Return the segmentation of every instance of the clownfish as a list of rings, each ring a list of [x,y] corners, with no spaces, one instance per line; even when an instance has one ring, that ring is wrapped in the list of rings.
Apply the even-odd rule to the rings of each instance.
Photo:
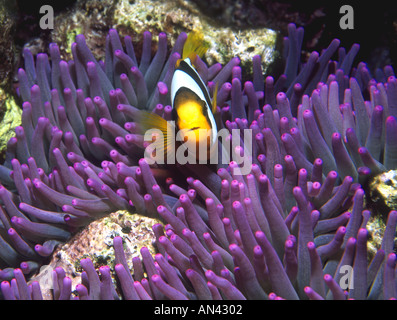
[[[217,84],[215,87],[212,100],[205,84],[194,66],[196,61],[197,57],[202,57],[210,46],[205,42],[201,33],[195,32],[191,32],[187,38],[183,48],[182,58],[177,61],[171,83],[171,88],[170,92],[172,111],[172,116],[175,126],[176,132],[180,131],[183,132],[185,146],[190,150],[196,150],[197,159],[204,156],[198,153],[202,148],[206,146],[206,153],[205,158],[209,159],[212,151],[216,145],[217,139],[217,125],[214,117],[216,106]],[[164,148],[168,150],[171,144],[169,133],[169,125],[166,120],[155,114],[151,114],[145,113],[140,122],[143,128],[148,129],[154,128],[162,131],[164,138]]]

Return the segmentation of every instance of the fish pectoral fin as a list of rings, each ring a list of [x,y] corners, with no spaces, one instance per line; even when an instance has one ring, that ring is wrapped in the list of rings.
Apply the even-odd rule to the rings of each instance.
[[[217,99],[218,87],[219,83],[218,82],[215,84],[214,93],[213,91],[212,106],[212,113],[215,115],[217,108]]]
[[[166,134],[168,126],[168,122],[163,118],[156,114],[141,110],[135,121],[140,127],[143,132],[143,135],[147,130],[154,129],[158,129],[164,133],[162,134]]]
[[[139,116],[139,119],[137,119],[137,123],[140,125],[143,136],[149,129],[156,129],[160,131],[162,135],[159,139],[160,139],[157,144],[155,143],[156,152],[164,155],[169,159],[175,151],[175,136],[169,136],[170,134],[173,135],[175,134],[175,127],[173,123],[168,121],[156,114],[145,111],[142,111]],[[156,142],[158,138],[156,136]]]

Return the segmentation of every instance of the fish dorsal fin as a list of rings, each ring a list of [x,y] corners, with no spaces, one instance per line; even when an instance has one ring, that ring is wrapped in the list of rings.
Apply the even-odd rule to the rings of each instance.
[[[200,58],[203,57],[207,50],[208,50],[210,46],[205,40],[204,42],[204,37],[202,33],[197,31],[193,31],[189,33],[189,34],[184,45],[183,50],[182,59],[190,58],[196,55],[198,55]]]

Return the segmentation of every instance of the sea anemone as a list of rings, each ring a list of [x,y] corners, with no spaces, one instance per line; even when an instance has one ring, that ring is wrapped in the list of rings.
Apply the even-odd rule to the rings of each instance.
[[[230,151],[235,158],[250,162],[249,174],[241,174],[244,164],[234,160],[227,164],[150,165],[143,157],[144,143],[136,118],[140,108],[171,119],[169,89],[176,61],[179,57],[187,34],[182,33],[168,55],[166,34],[159,33],[156,54],[151,58],[151,33],[145,32],[139,65],[130,37],[126,36],[122,43],[116,30],[108,31],[105,60],[97,62],[80,34],[72,46],[73,61],[61,61],[58,46],[50,44],[50,55],[38,54],[35,60],[29,50],[24,50],[25,68],[18,71],[19,93],[23,102],[22,126],[15,128],[16,136],[9,141],[5,162],[0,170],[1,261],[1,291],[5,299],[42,299],[39,282],[27,283],[25,277],[31,277],[53,252],[59,243],[67,241],[75,231],[98,218],[120,209],[161,218],[165,223],[153,225],[158,253],[153,258],[145,247],[141,249],[141,258],[135,258],[132,273],[126,261],[121,237],[114,238],[116,284],[112,283],[110,267],[99,267],[99,275],[90,259],[81,259],[82,281],[75,289],[61,267],[53,269],[53,299],[239,299],[396,299],[395,271],[396,257],[393,251],[397,212],[390,211],[381,247],[372,257],[367,256],[367,225],[372,213],[364,206],[364,185],[370,176],[397,167],[396,133],[397,83],[392,67],[387,66],[372,77],[363,62],[352,68],[358,45],[346,52],[335,39],[322,53],[312,52],[306,63],[302,65],[300,54],[304,30],[291,24],[284,45],[286,64],[284,74],[275,81],[271,76],[263,77],[259,55],[253,58],[253,81],[244,81],[237,57],[224,66],[218,64],[208,67],[202,59],[197,61],[197,70],[212,94],[216,82],[219,86],[217,120],[220,128],[241,129],[240,145]],[[243,129],[249,129],[252,134],[252,148],[248,148]],[[331,60],[337,52],[338,60]]]

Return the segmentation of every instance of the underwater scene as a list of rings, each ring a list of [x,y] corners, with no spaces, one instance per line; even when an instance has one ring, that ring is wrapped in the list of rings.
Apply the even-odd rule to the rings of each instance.
[[[395,300],[397,296],[397,86],[396,71],[397,45],[397,11],[389,1],[372,6],[353,1],[321,3],[317,1],[221,0],[88,0],[48,1],[0,0],[1,25],[0,142],[0,300],[162,300],[151,307],[151,315],[183,317],[190,315],[248,315],[247,307],[236,300]],[[166,304],[171,300],[207,300],[205,305]],[[208,305],[208,300],[232,300],[230,304]]]

